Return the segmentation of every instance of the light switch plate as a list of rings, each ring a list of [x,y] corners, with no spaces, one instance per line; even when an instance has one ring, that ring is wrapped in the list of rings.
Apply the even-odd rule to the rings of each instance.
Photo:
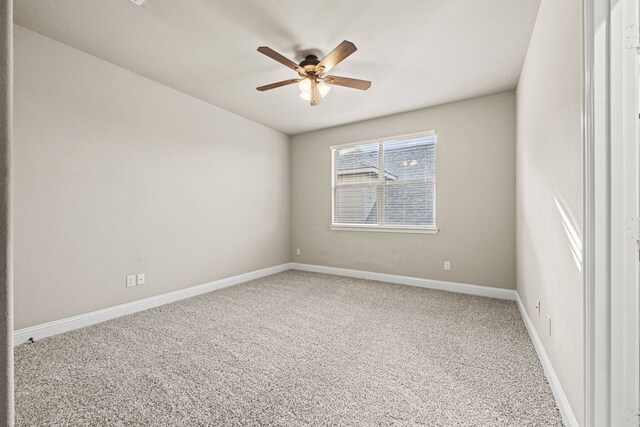
[[[128,288],[137,286],[136,285],[136,276],[134,275],[128,275],[126,278],[126,287]]]

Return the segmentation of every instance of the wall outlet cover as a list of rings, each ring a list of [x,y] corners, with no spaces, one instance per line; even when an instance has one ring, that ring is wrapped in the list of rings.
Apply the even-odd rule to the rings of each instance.
[[[145,274],[137,274],[137,285],[141,285],[145,284]]]

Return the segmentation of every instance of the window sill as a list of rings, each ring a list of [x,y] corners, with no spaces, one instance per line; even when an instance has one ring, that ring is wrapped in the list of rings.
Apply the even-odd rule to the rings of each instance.
[[[368,226],[346,225],[331,225],[329,229],[336,231],[356,231],[379,232],[401,233],[420,234],[437,234],[440,230],[437,228],[420,228],[398,227],[376,227]]]

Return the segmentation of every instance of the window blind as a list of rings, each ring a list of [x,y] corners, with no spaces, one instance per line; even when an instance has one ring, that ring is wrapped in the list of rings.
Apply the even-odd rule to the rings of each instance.
[[[343,225],[394,228],[435,228],[436,223],[435,212],[436,169],[435,158],[436,134],[432,131],[412,135],[381,139],[353,145],[332,148],[333,181],[333,225]]]

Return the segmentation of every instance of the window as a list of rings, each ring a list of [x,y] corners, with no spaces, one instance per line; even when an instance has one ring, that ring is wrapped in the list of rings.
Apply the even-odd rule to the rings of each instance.
[[[398,231],[421,230],[428,232],[436,232],[435,203],[435,158],[436,136],[434,131],[388,138],[341,146],[332,147],[333,193],[333,229],[375,229],[383,231]]]

